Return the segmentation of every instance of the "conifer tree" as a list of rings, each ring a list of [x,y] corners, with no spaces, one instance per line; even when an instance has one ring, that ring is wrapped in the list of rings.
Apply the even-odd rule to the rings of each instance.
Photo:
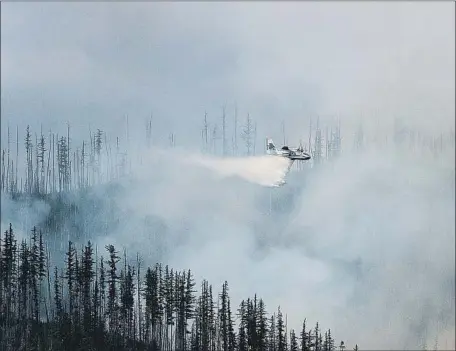
[[[39,319],[39,315],[38,286],[39,264],[39,244],[38,233],[35,225],[32,230],[32,240],[30,252],[30,272],[29,276],[30,280],[30,284],[33,297],[33,301],[29,301],[32,303],[31,308],[34,317],[37,322]]]
[[[56,318],[57,316],[57,321],[60,325],[61,324],[63,320],[63,308],[62,303],[61,288],[59,279],[57,266],[55,266],[54,273],[54,295],[55,313]]]
[[[277,319],[277,351],[286,351],[287,347],[287,343],[285,329],[282,312],[281,311],[280,307],[278,308]]]
[[[98,317],[99,315],[102,320],[104,318],[106,311],[106,280],[103,256],[100,257],[99,279],[100,280],[99,287],[99,292],[100,296],[99,301],[99,308]],[[100,327],[104,327],[104,324],[100,323]]]
[[[327,336],[327,350],[330,351],[334,351],[335,347],[334,343],[334,339],[332,337],[331,333],[331,329],[328,329]]]
[[[76,251],[71,241],[69,241],[68,248],[66,255],[66,271],[65,278],[67,279],[68,291],[69,312],[70,320],[70,325],[73,318],[76,300],[75,297],[75,287],[77,283],[76,278]]]
[[[269,351],[277,351],[278,347],[277,348],[276,335],[276,322],[275,313],[273,313],[270,318],[270,322],[268,344]]]
[[[223,351],[228,351],[229,347],[229,342],[228,319],[228,284],[226,280],[222,286],[222,291],[220,295],[221,305],[218,314],[220,326],[221,342],[221,347]]]
[[[310,333],[306,331],[306,319],[304,319],[300,336],[300,351],[310,351],[311,346],[309,337]]]
[[[25,321],[29,317],[27,313],[28,307],[28,294],[30,267],[29,257],[30,257],[29,249],[25,239],[22,239],[19,255],[20,260],[18,281],[19,285],[18,293],[19,293],[18,297],[19,305],[18,304],[19,312],[19,318]]]
[[[92,283],[95,273],[93,269],[93,250],[92,245],[90,241],[88,241],[88,245],[84,247],[81,265],[82,285],[82,296],[83,318],[83,323],[85,331],[92,331],[94,326],[92,319],[92,303],[90,293],[91,295],[91,287]]]
[[[257,319],[257,299],[256,294],[253,301],[249,298],[247,301],[246,322],[247,340],[248,348],[255,350],[257,347],[258,342],[257,341],[257,325],[256,327]]]
[[[247,322],[246,314],[247,312],[247,306],[246,301],[242,300],[238,310],[239,325],[238,334],[238,350],[241,351],[247,351],[248,349],[247,332],[246,334]]]
[[[320,329],[319,324],[317,321],[314,329],[314,333],[312,338],[313,346],[315,351],[321,351],[320,336]]]
[[[297,338],[293,329],[291,329],[290,332],[290,351],[299,351],[298,347],[298,343]]]
[[[126,339],[131,339],[133,335],[133,322],[134,288],[135,290],[134,281],[134,271],[130,265],[128,265],[127,271],[122,274],[123,278],[121,282],[121,294],[120,305],[121,317],[123,322]]]
[[[107,282],[108,286],[108,294],[107,313],[109,324],[108,322],[110,332],[117,332],[118,323],[117,312],[118,308],[117,301],[117,285],[118,279],[117,270],[117,266],[116,266],[120,259],[118,253],[115,249],[113,245],[107,245],[106,248],[109,254],[108,269],[108,278]]]
[[[237,345],[236,340],[236,335],[234,329],[230,304],[230,300],[228,297],[227,308],[227,313],[228,333],[228,349],[229,351],[233,351],[235,350]]]
[[[187,324],[189,319],[193,318],[194,316],[195,303],[196,299],[194,295],[195,291],[194,288],[195,284],[193,276],[190,270],[188,270],[187,273],[186,277],[185,296],[185,305],[186,313],[185,317],[186,319],[186,326]],[[190,331],[186,331],[187,334]]]
[[[266,350],[267,348],[268,323],[266,308],[263,299],[260,298],[258,303],[257,322],[257,329],[258,345],[257,349],[260,350]]]

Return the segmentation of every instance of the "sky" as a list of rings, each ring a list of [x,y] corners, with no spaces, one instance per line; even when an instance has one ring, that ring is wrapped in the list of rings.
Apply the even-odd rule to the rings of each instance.
[[[129,123],[142,126],[152,113],[157,138],[172,132],[183,145],[199,144],[204,111],[208,111],[208,118],[220,125],[222,106],[226,105],[229,120],[233,118],[234,104],[238,105],[239,120],[244,120],[248,112],[258,123],[258,134],[281,138],[281,122],[285,121],[287,140],[296,141],[308,133],[309,118],[319,116],[323,119],[341,118],[344,129],[352,131],[360,122],[374,129],[388,127],[396,116],[424,130],[438,133],[443,129],[454,128],[454,4],[447,2],[392,3],[374,2],[280,2],[242,2],[70,3],[7,3],[2,5],[2,64],[1,69],[2,127],[8,120],[11,125],[31,123],[65,127],[66,121],[71,121],[74,133],[85,133],[89,123],[103,128],[113,134],[123,135],[125,115],[129,115]]]
[[[291,174],[288,186],[272,191],[250,181],[260,162],[213,161],[192,152],[200,147],[202,122],[206,110],[211,124],[221,124],[222,106],[227,105],[228,130],[232,136],[234,105],[238,106],[240,125],[248,113],[258,124],[258,137],[271,136],[280,145],[284,121],[287,140],[292,143],[307,137],[310,120],[319,117],[323,127],[340,118],[343,138],[349,138],[361,124],[367,133],[389,133],[395,118],[426,135],[437,135],[454,130],[455,104],[455,21],[454,2],[279,2],[33,3],[2,3],[1,20],[1,84],[2,142],[5,146],[5,125],[48,129],[63,132],[69,120],[74,138],[88,137],[88,129],[102,128],[111,136],[125,137],[125,115],[129,117],[132,143],[145,138],[144,125],[152,113],[154,138],[159,146],[167,143],[169,133],[174,132],[180,149],[165,153],[141,153],[142,163],[133,167],[134,180],[120,184],[123,190],[114,195],[94,188],[93,197],[112,200],[120,209],[121,226],[107,237],[94,239],[101,248],[106,242],[140,251],[146,258],[154,249],[154,242],[144,231],[144,217],[155,216],[169,227],[167,259],[173,267],[191,270],[218,286],[228,279],[234,304],[258,291],[271,311],[280,303],[291,325],[298,329],[303,317],[331,328],[336,338],[345,337],[348,346],[357,341],[362,348],[412,349],[438,341],[441,348],[454,346],[454,146],[437,159],[420,150],[370,149],[360,154],[343,153],[340,159],[307,175]],[[10,219],[20,221],[18,206],[2,197],[2,229]],[[50,211],[46,204],[35,202],[26,217],[31,223]],[[288,209],[268,218],[261,210],[275,199]],[[112,215],[106,206],[99,215],[85,214],[109,221]],[[188,164],[195,157],[219,171]],[[291,204],[284,199],[294,194]],[[231,176],[235,172],[247,181]],[[135,227],[135,236],[126,231]]]

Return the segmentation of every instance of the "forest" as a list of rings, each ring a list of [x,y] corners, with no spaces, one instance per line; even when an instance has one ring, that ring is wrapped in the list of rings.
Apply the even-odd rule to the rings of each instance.
[[[100,248],[93,245],[90,240],[80,247],[71,237],[76,233],[69,233],[70,240],[61,240],[60,245],[66,245],[64,263],[53,262],[50,246],[52,236],[62,230],[53,218],[55,223],[34,224],[27,238],[17,239],[12,223],[4,232],[0,242],[0,350],[208,350],[323,351],[352,349],[358,351],[358,344],[346,345],[343,340],[336,340],[331,329],[325,329],[318,323],[310,326],[304,315],[300,329],[288,328],[286,311],[282,311],[280,306],[267,306],[267,302],[255,294],[239,302],[230,300],[228,282],[214,288],[206,279],[197,284],[190,266],[186,271],[178,271],[160,262],[146,268],[139,254],[128,258],[125,250],[110,245]],[[90,139],[77,145],[71,140],[69,125],[66,135],[34,133],[27,126],[22,144],[17,127],[14,143],[8,126],[7,146],[2,149],[1,184],[2,195],[10,196],[14,201],[41,199],[56,203],[53,215],[64,217],[66,204],[60,198],[61,194],[76,193],[99,184],[114,182],[130,173],[132,160],[125,147],[121,148],[119,136],[111,144],[103,131],[90,132]],[[224,110],[220,137],[216,122],[210,127],[205,114],[201,137],[203,152],[224,156],[252,155],[258,152],[256,144],[256,124],[248,114],[239,134],[236,115],[230,144],[225,132],[226,119]],[[323,131],[318,127],[312,132],[312,124],[305,148],[311,152],[313,159],[312,167],[341,153],[340,123]],[[454,132],[431,139],[421,138],[410,131],[395,131],[391,139],[396,143],[408,143],[410,147],[419,147],[437,154],[446,147],[454,147]],[[363,148],[363,133],[361,127],[354,139],[354,148]],[[147,120],[145,140],[148,148],[151,144],[152,123]],[[170,146],[175,147],[176,135],[170,133]],[[244,141],[245,151],[239,151],[238,138]],[[19,157],[19,148],[24,151],[24,157]]]
[[[139,255],[134,266],[127,264],[126,254],[119,253],[113,245],[107,245],[102,253],[89,242],[79,249],[69,240],[64,266],[59,267],[52,265],[47,244],[42,232],[35,227],[31,231],[30,238],[18,242],[11,225],[0,240],[0,266],[1,270],[0,289],[0,349],[5,350],[215,350],[327,351],[336,350],[336,340],[332,337],[331,330],[323,330],[317,321],[315,326],[308,326],[304,317],[301,330],[288,329],[286,317],[279,307],[271,313],[267,312],[266,303],[256,295],[246,298],[236,305],[230,302],[228,281],[224,283],[218,293],[206,279],[197,287],[191,270],[177,271],[158,263],[152,267],[142,267]],[[344,341],[339,342],[337,349],[345,350]]]

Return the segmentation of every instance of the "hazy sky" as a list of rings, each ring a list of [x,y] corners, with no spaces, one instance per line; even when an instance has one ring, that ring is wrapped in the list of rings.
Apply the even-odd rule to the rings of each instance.
[[[438,131],[454,125],[454,60],[455,56],[454,7],[453,2],[367,2],[226,2],[88,3],[2,3],[1,53],[2,125],[6,119],[13,125],[40,121],[57,122],[64,128],[64,121],[70,120],[75,129],[86,133],[88,123],[122,136],[122,120],[127,113],[131,122],[142,125],[149,114],[154,113],[154,126],[165,141],[172,130],[181,142],[198,143],[205,109],[213,121],[220,123],[222,105],[226,103],[231,120],[235,101],[242,120],[248,111],[258,121],[259,135],[281,137],[281,121],[286,120],[288,140],[296,140],[306,132],[310,116],[341,116],[347,128],[363,119],[365,124],[376,125],[398,116],[427,129],[431,126]]]

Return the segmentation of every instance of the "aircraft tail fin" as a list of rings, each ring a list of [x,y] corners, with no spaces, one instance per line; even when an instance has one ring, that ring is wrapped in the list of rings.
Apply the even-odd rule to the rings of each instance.
[[[274,143],[272,139],[268,138],[266,138],[266,152],[269,154],[275,153],[276,152],[276,148]]]

